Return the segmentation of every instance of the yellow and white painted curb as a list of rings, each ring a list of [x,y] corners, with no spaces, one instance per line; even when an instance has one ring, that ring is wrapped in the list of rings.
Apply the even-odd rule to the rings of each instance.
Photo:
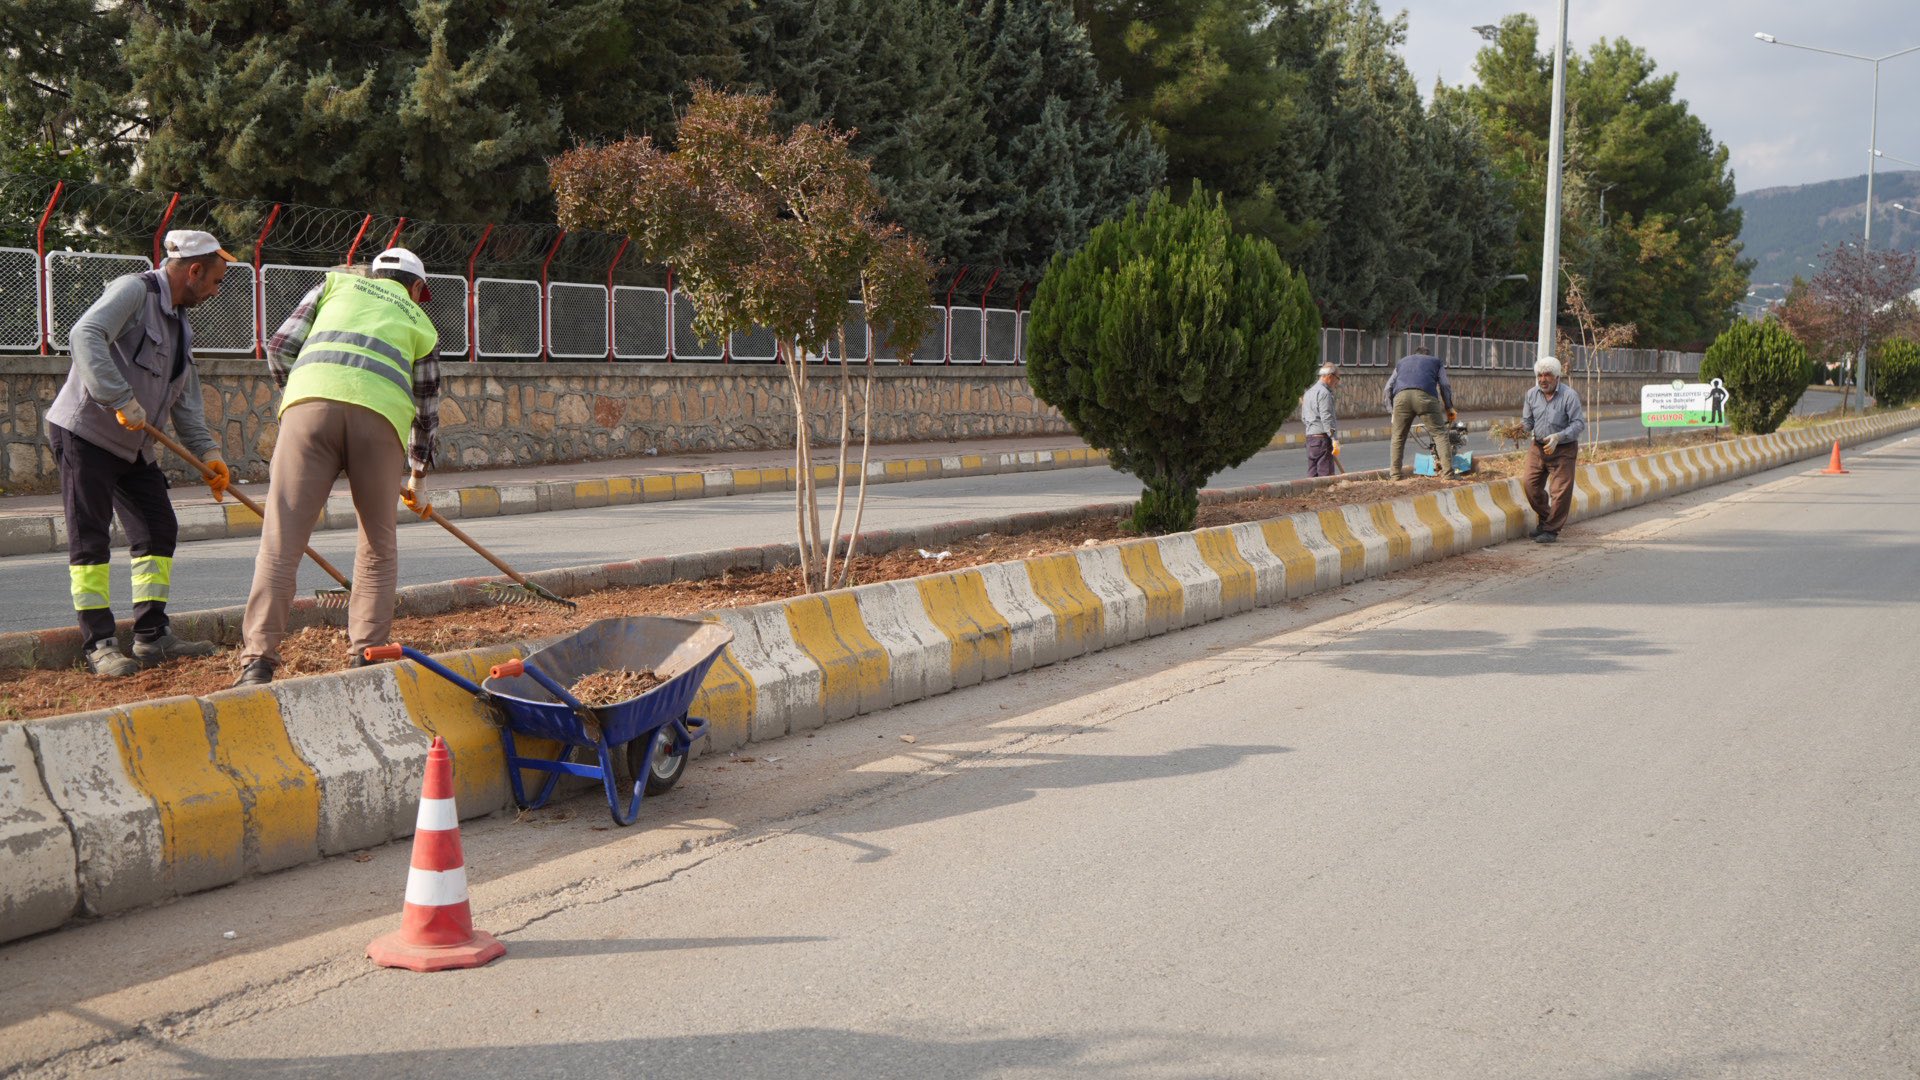
[[[488,712],[470,696],[408,662],[195,697],[181,697],[0,727],[0,941],[56,927],[77,915],[116,912],[411,834],[429,740],[439,734],[454,752],[458,807],[468,816],[489,814],[510,804],[501,745]],[[693,708],[711,721],[709,747],[722,750],[807,729],[1522,536],[1532,524],[1519,480],[1508,479],[1365,505],[1107,545],[711,613],[737,635],[710,674]],[[1920,426],[1920,412],[1903,412],[1580,467],[1574,521],[1826,453],[1833,440],[1849,445]],[[496,646],[441,658],[473,679],[522,649]]]

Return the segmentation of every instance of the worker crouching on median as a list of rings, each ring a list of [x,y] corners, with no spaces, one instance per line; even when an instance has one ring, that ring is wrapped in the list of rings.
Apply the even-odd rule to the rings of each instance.
[[[1536,387],[1528,389],[1523,404],[1522,425],[1531,438],[1524,473],[1524,488],[1528,502],[1540,521],[1533,540],[1538,543],[1555,543],[1571,511],[1578,451],[1578,441],[1585,428],[1584,411],[1577,393],[1569,386],[1561,385],[1562,367],[1557,358],[1545,357],[1535,363]]]
[[[261,543],[244,617],[240,685],[269,683],[279,665],[300,559],[336,478],[345,471],[360,526],[348,613],[351,666],[364,665],[363,648],[387,643],[391,631],[397,580],[397,504],[416,506],[424,473],[433,461],[438,415],[437,330],[421,305],[431,298],[422,262],[406,248],[391,248],[374,259],[368,276],[334,272],[307,294],[266,346],[270,372],[283,390]]]
[[[1330,476],[1336,473],[1336,459],[1340,451],[1337,428],[1335,394],[1340,378],[1338,370],[1333,364],[1323,364],[1319,370],[1319,379],[1303,396],[1300,407],[1301,419],[1305,428],[1309,470],[1309,477]]]
[[[72,364],[69,376],[47,415],[47,436],[58,466],[68,539],[70,586],[87,666],[96,676],[123,677],[172,658],[213,655],[212,642],[183,642],[172,634],[166,612],[179,526],[147,426],[171,423],[181,442],[208,464],[216,497],[224,492],[229,473],[209,428],[192,349],[192,328],[184,313],[217,295],[232,257],[206,232],[179,230],[165,235],[166,260],[159,268],[115,279],[69,330]],[[117,509],[130,546],[134,611],[132,656],[120,651],[110,599],[111,523]]]
[[[1415,419],[1424,419],[1435,440],[1436,466],[1441,476],[1451,478],[1456,476],[1453,465],[1454,452],[1453,437],[1446,427],[1457,417],[1444,360],[1432,355],[1415,353],[1400,359],[1387,385],[1385,394],[1392,418],[1390,478],[1397,481],[1403,478],[1403,459],[1406,440]]]

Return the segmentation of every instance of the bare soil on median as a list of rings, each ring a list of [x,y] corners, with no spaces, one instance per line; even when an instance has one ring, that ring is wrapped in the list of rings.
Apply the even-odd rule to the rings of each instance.
[[[785,568],[658,585],[622,587],[571,597],[580,607],[571,613],[524,607],[477,607],[425,617],[397,617],[392,640],[432,654],[567,634],[601,618],[625,615],[687,615],[715,609],[742,607],[803,594],[796,569]],[[83,670],[0,669],[0,722],[74,713],[174,696],[201,696],[230,686],[238,674],[236,654],[230,651],[210,658],[178,660],[124,679],[100,679]],[[853,584],[905,579],[950,570],[1026,558],[1134,538],[1122,517],[1102,518],[1015,535],[985,533],[924,557],[914,549],[855,557]],[[1302,495],[1250,499],[1201,506],[1198,528],[1272,519],[1295,513],[1396,500],[1449,487],[1518,475],[1523,463],[1517,458],[1479,460],[1474,475],[1455,482],[1415,476],[1399,482],[1372,480],[1340,482]],[[282,645],[284,664],[276,675],[283,679],[343,670],[348,665],[348,636],[342,628],[310,627],[289,635]],[[1615,446],[1582,452],[1582,463],[1598,463],[1713,439],[1705,434],[1657,443]]]

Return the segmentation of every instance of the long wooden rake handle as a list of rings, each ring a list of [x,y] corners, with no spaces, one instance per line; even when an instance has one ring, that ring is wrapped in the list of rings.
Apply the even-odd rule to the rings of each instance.
[[[423,519],[435,522],[474,551],[528,592],[537,595],[548,595],[547,591],[529,580],[452,523],[436,512],[431,504],[421,501],[418,508],[413,511]],[[568,603],[555,597],[556,601],[563,604]]]
[[[142,424],[144,430],[177,456],[201,473],[203,479],[211,481],[213,477],[211,470],[194,455],[151,423]],[[343,587],[351,588],[350,580],[309,545],[303,549],[306,555]],[[233,486],[229,486],[227,492],[264,521],[265,516],[263,508],[256,502]]]

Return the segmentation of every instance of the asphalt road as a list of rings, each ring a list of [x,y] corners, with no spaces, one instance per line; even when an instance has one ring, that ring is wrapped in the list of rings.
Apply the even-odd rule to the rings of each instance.
[[[461,521],[462,528],[521,572],[793,540],[793,494],[771,493]],[[896,528],[1139,496],[1139,482],[1105,467],[1042,472],[877,485],[869,489],[865,528]],[[174,610],[197,610],[245,604],[258,540],[240,538],[186,543],[177,555],[172,589]],[[72,618],[64,553],[0,558],[0,593],[9,599],[0,615],[0,632],[67,626]],[[494,568],[435,525],[412,522],[401,527],[401,586],[494,574]],[[1269,451],[1213,478],[1212,486],[1225,487],[1294,479],[1306,475],[1305,449]],[[313,548],[351,576],[356,536],[350,529],[315,533]],[[1350,470],[1378,469],[1388,464],[1390,444],[1381,440],[1343,446],[1342,462]],[[112,589],[120,616],[130,615],[131,567],[122,548],[114,553]],[[300,570],[300,594],[335,584],[305,559]],[[1643,434],[1646,430],[1630,420],[1608,420],[1601,426],[1603,439]],[[1470,435],[1469,448],[1482,454],[1499,450],[1483,431]],[[1827,406],[1821,394],[1808,394],[1805,409]],[[831,524],[831,497],[823,499],[826,523]],[[1410,444],[1406,464],[1411,469],[1414,450]]]
[[[1557,549],[1520,544],[910,706],[748,749],[755,759],[706,760],[630,834],[586,831],[601,811],[467,827],[479,922],[508,942],[507,958],[484,970],[429,977],[369,969],[357,949],[394,921],[405,855],[385,848],[368,866],[344,859],[0,950],[0,1051],[21,1052],[35,1032],[99,1040],[60,1066],[115,1076],[387,1077],[556,1076],[1015,1078],[1072,1077],[1911,1078],[1920,1064],[1920,756],[1913,733],[1920,683],[1907,641],[1920,604],[1920,438],[1851,456],[1849,477],[1821,477],[1807,464],[1571,529]]]
[[[463,529],[521,572],[793,540],[793,494],[785,492],[478,519],[459,522]],[[864,528],[897,528],[1139,496],[1139,482],[1104,466],[1039,472],[878,485],[869,488]],[[177,554],[172,590],[174,610],[198,610],[246,603],[258,542],[254,538],[189,542]],[[64,553],[0,558],[0,593],[9,599],[0,615],[0,632],[63,626],[72,620]],[[401,586],[494,574],[491,566],[437,526],[415,522],[401,527]],[[1213,486],[1224,487],[1295,479],[1307,473],[1304,449],[1269,451],[1213,478]],[[351,529],[315,533],[313,548],[351,576],[356,535]],[[1385,467],[1390,454],[1387,442],[1359,442],[1343,447],[1342,462],[1352,470]],[[129,615],[130,566],[123,549],[115,552],[113,591],[121,617]],[[300,576],[301,593],[335,584],[310,562],[303,560]],[[1474,433],[1469,442],[1477,453],[1494,449],[1484,433]],[[1608,437],[1623,437],[1629,430],[1625,420],[1608,422]],[[832,495],[823,496],[824,524],[831,524]]]

